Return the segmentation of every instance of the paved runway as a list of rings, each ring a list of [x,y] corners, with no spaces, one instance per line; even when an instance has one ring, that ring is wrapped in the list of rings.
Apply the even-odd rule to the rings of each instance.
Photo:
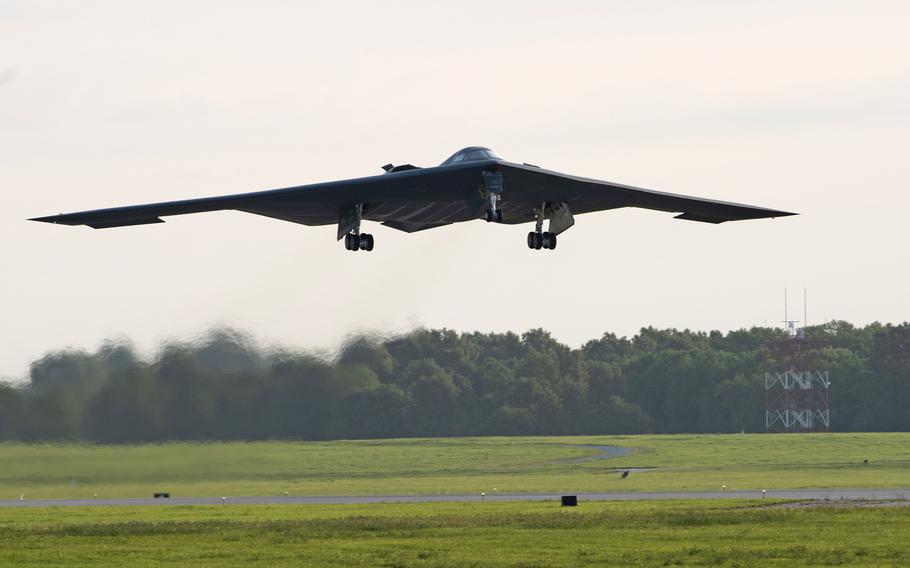
[[[335,504],[458,502],[555,501],[560,499],[562,493],[489,493],[484,496],[477,494],[348,496],[282,496],[238,497],[234,496],[218,497],[180,497],[165,499],[144,498],[126,499],[74,499],[0,500],[0,507],[62,507],[85,506],[135,506],[244,504],[249,505],[276,505],[281,504],[298,505]],[[768,491],[763,495],[761,491],[703,491],[681,492],[627,492],[577,493],[579,501],[625,501],[648,500],[763,498],[810,500],[889,500],[910,498],[910,488],[900,489],[836,489],[774,490]]]

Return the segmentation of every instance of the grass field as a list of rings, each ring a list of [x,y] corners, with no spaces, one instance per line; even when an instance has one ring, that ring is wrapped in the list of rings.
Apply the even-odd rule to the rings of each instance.
[[[175,496],[279,495],[286,491],[293,495],[351,494],[468,493],[497,489],[501,492],[563,492],[716,489],[725,484],[730,489],[843,488],[910,488],[910,434],[808,434],[804,435],[711,435],[512,438],[416,439],[369,441],[176,444],[137,446],[40,445],[0,444],[0,499],[78,498],[105,497],[148,497],[155,491],[169,491]],[[618,458],[584,460],[597,452],[578,447],[578,443],[632,447],[632,454]],[[657,468],[620,479],[615,470],[630,467]]]
[[[843,507],[769,508],[769,501],[718,502],[684,502],[582,503],[576,509],[562,508],[555,503],[481,503],[400,505],[149,507],[0,509],[0,566],[282,566],[493,567],[648,566],[905,566],[910,564],[910,507]]]

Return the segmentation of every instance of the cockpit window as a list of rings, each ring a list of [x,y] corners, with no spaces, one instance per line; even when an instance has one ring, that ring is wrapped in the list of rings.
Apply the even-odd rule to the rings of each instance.
[[[497,154],[488,148],[478,147],[469,147],[459,151],[442,163],[441,165],[451,165],[463,162],[497,159],[497,160],[501,159]]]

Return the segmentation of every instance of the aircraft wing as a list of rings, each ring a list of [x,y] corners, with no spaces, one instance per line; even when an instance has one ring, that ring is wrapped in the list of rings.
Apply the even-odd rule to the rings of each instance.
[[[753,206],[650,190],[612,182],[574,176],[544,169],[525,164],[502,164],[504,179],[504,198],[508,197],[509,188],[521,187],[525,194],[523,198],[533,201],[558,201],[566,203],[574,214],[628,207],[634,207],[679,213],[675,218],[716,224],[728,221],[792,216],[796,213]]]
[[[396,223],[409,232],[464,219],[465,201],[470,193],[477,188],[485,162],[426,169],[416,168],[409,170],[360,178],[248,193],[93,210],[34,218],[30,220],[72,226],[83,225],[98,229],[165,222],[160,217],[225,210],[236,210],[307,225],[324,225],[338,223],[340,214],[357,204],[364,204],[364,219]]]

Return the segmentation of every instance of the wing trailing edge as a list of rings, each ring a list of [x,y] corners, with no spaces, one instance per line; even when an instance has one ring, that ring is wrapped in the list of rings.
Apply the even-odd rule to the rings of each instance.
[[[71,226],[85,225],[95,229],[109,228],[163,223],[165,222],[159,217],[118,218],[78,220],[72,218],[67,215],[56,215],[54,216],[41,217],[29,219],[31,221],[43,222],[53,224],[59,224]]]

